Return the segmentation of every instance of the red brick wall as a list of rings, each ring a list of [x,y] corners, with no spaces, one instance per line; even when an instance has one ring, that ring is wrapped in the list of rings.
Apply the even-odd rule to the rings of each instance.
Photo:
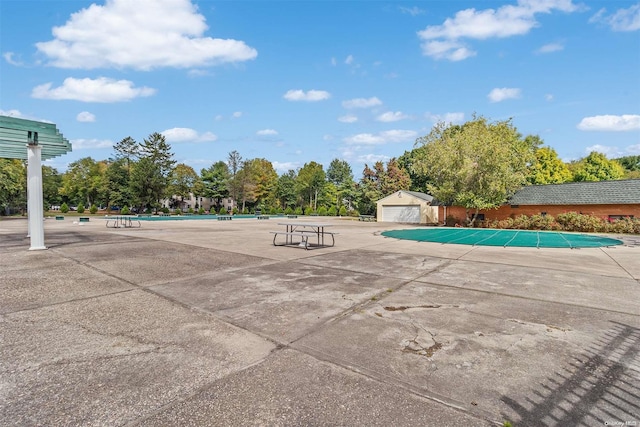
[[[544,212],[555,217],[558,213],[575,212],[608,218],[609,215],[617,215],[632,216],[636,218],[640,218],[640,203],[636,204],[622,205],[521,205],[517,208],[513,208],[508,205],[504,205],[496,209],[479,211],[485,215],[485,220],[499,220],[522,215],[530,216]],[[464,221],[465,217],[465,209],[458,206],[452,206],[446,207],[446,215],[445,214],[445,207],[439,205],[439,219],[440,223],[444,223],[446,216],[452,216]]]

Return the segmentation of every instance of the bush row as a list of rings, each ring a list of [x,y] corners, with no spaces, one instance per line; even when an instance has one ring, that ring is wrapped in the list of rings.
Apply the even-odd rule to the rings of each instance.
[[[508,229],[545,230],[589,232],[623,233],[640,234],[640,219],[626,217],[618,220],[610,221],[604,218],[592,215],[582,214],[575,212],[567,212],[559,214],[555,217],[548,215],[531,215],[533,216],[522,215],[512,218],[503,219],[503,220],[484,221],[483,226],[491,228]]]

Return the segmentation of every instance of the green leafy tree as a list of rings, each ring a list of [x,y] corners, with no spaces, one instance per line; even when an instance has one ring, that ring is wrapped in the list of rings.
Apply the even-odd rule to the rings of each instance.
[[[241,155],[235,150],[234,150],[228,154],[227,163],[230,176],[228,189],[232,198],[237,203],[239,194],[242,189],[244,176],[239,177],[238,174],[243,167],[243,160]]]
[[[163,198],[166,188],[166,180],[161,174],[160,167],[149,158],[143,158],[135,163],[131,171],[130,189],[133,201],[138,208],[138,212],[146,211],[151,208],[156,208],[160,205],[159,201]]]
[[[207,168],[201,170],[200,175],[203,188],[200,194],[205,197],[214,199],[215,203],[213,204],[218,211],[222,205],[222,199],[229,197],[229,184],[231,176],[230,174],[228,165],[223,161],[219,161]]]
[[[612,159],[616,161],[625,169],[624,179],[635,179],[640,178],[640,155],[631,155],[614,159]]]
[[[276,202],[275,195],[275,191],[277,184],[278,176],[271,162],[262,158],[258,158],[245,162],[244,167],[247,172],[250,185],[250,193],[249,198],[258,206],[269,208],[274,207]]]
[[[297,201],[296,184],[296,173],[294,170],[290,170],[286,173],[281,175],[276,182],[275,194],[280,206],[285,209],[295,206]]]
[[[129,165],[126,159],[118,159],[112,161],[109,163],[105,172],[106,202],[105,204],[108,208],[112,206],[118,206],[131,205],[130,172],[127,168]]]
[[[108,198],[108,189],[105,178],[107,167],[106,161],[101,161],[97,162],[89,156],[70,163],[68,170],[62,175],[62,186],[59,193],[68,201],[75,203],[89,205],[96,203],[106,202]]]
[[[376,201],[383,197],[381,189],[381,182],[379,178],[379,174],[384,171],[383,163],[379,161],[375,163],[373,169],[366,164],[365,164],[360,182],[358,187],[359,193],[358,202],[357,200],[358,211],[364,214],[374,214],[376,210]]]
[[[138,206],[143,206],[148,209],[153,208],[157,209],[160,205],[160,201],[166,197],[168,197],[169,177],[176,163],[170,145],[162,134],[156,132],[149,135],[139,147],[139,154],[140,158],[134,165],[131,171],[130,186],[131,196]]]
[[[77,207],[77,211],[79,214],[83,214],[85,210],[85,207],[83,203],[80,203]]]
[[[26,204],[26,169],[24,163],[18,160],[4,159],[0,159],[0,211],[6,215],[11,207],[20,207],[22,210]]]
[[[509,197],[526,182],[528,168],[533,161],[533,149],[531,144],[522,139],[510,120],[494,122],[490,122],[484,117],[474,116],[473,120],[461,126],[438,123],[428,135],[418,139],[416,144],[423,145],[425,149],[414,163],[415,172],[428,174],[432,182],[428,187],[429,192],[441,202],[466,207],[467,224],[473,224],[479,210],[495,208],[506,202]]]
[[[126,137],[120,141],[115,144],[113,148],[115,152],[115,160],[123,160],[123,164],[127,172],[127,176],[130,176],[131,168],[132,164],[139,158],[141,151],[141,147],[134,139],[130,137]]]
[[[173,197],[178,197],[182,203],[185,197],[188,198],[193,191],[195,185],[198,181],[199,177],[192,167],[182,163],[175,166],[169,178],[169,186],[168,193]]]
[[[557,152],[552,147],[540,147],[535,150],[535,159],[529,170],[529,174],[527,178],[528,183],[536,185],[554,184],[568,182],[572,180],[572,173],[564,162],[558,158]]]
[[[411,184],[409,190],[413,191],[426,192],[428,191],[428,184],[432,184],[427,171],[423,171],[417,172],[414,163],[416,159],[424,157],[425,146],[419,146],[410,151],[406,151],[403,155],[398,158],[398,166],[407,172],[409,176]]]
[[[318,198],[318,197],[323,191],[326,180],[326,176],[322,165],[312,161],[313,162],[306,163],[298,172],[296,179],[296,190],[303,200],[309,200],[309,205],[315,212]]]
[[[409,190],[411,185],[411,180],[407,171],[400,167],[398,162],[394,157],[387,162],[386,170],[382,169],[379,173],[380,189],[383,196],[385,196],[400,190]]]
[[[338,210],[345,202],[350,209],[353,200],[355,199],[356,193],[356,185],[354,179],[352,170],[349,164],[345,160],[335,159],[331,161],[331,162],[327,171],[327,180],[335,185],[336,189],[336,194],[335,201],[335,205]]]
[[[92,204],[89,211],[90,211],[91,214],[96,214],[98,210],[98,207],[94,204]]]
[[[65,214],[69,212],[69,206],[65,203],[63,202],[60,208],[61,213]]]
[[[47,209],[53,205],[58,206],[62,202],[59,190],[62,184],[62,176],[55,168],[44,165],[42,168],[42,180],[43,198],[44,208]]]
[[[604,154],[596,152],[591,152],[588,156],[574,164],[574,182],[615,180],[620,179],[624,176],[624,168],[617,162],[613,160],[609,160]]]

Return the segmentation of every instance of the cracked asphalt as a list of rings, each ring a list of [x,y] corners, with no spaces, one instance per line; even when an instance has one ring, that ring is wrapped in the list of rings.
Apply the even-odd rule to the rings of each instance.
[[[620,235],[625,245],[608,248],[572,249],[497,248],[404,241],[380,236],[380,232],[412,226],[323,218],[337,234],[335,247],[310,250],[273,246],[270,231],[282,229],[285,219],[216,221],[146,221],[138,229],[108,229],[100,217],[79,225],[69,218],[63,221],[45,220],[45,251],[28,251],[27,224],[23,219],[0,219],[0,424],[4,426],[400,426],[491,426],[509,421],[515,426],[575,426],[640,425],[640,237]]]

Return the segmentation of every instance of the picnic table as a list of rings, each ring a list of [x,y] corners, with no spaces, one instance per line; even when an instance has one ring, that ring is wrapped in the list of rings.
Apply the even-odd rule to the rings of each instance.
[[[302,222],[287,222],[277,224],[285,227],[284,231],[270,231],[274,235],[273,242],[274,246],[293,246],[308,249],[313,248],[330,247],[334,246],[336,232],[325,231],[325,228],[333,226],[331,224]],[[284,242],[278,243],[278,236],[284,236]],[[332,239],[330,244],[327,242],[329,237]],[[327,238],[325,243],[325,237]]]
[[[134,227],[138,228],[142,226],[137,216],[123,215],[114,215],[112,216],[105,216],[106,222],[106,227],[111,228],[130,228]],[[133,225],[135,221],[138,225]]]
[[[371,215],[359,215],[359,221],[374,221],[376,220],[375,216]]]

